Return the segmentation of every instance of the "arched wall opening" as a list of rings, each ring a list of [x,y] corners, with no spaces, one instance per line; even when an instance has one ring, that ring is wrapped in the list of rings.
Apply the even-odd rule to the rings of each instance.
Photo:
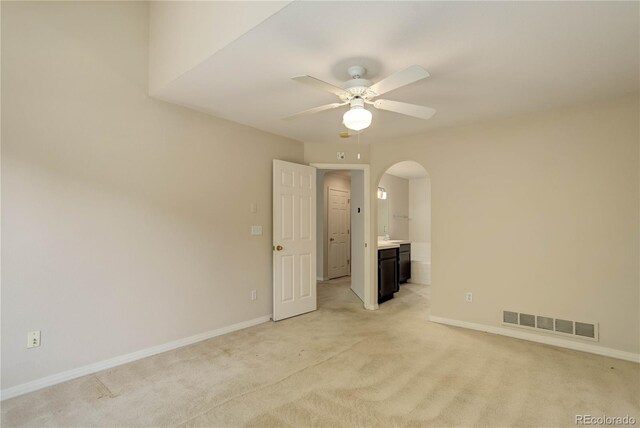
[[[420,164],[414,161],[402,161],[391,166],[380,177],[376,193],[377,223],[376,227],[378,248],[377,267],[377,280],[378,302],[381,303],[392,298],[394,293],[399,291],[404,283],[411,283],[431,286],[431,179],[426,169]],[[395,284],[390,284],[395,279]]]

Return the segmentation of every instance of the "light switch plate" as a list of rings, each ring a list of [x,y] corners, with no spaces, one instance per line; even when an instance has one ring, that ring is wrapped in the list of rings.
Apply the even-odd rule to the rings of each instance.
[[[263,234],[263,229],[261,225],[252,225],[251,228],[251,235],[258,236]]]
[[[257,204],[255,203],[251,203],[250,206],[250,212],[253,213],[257,213]]]

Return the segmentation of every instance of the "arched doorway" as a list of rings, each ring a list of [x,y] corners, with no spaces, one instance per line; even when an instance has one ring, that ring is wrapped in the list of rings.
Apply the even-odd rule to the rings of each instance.
[[[400,291],[403,284],[409,283],[427,287],[431,285],[431,183],[429,175],[424,167],[415,161],[403,161],[393,165],[385,171],[378,183],[377,195],[378,277],[378,302],[382,303],[393,298],[394,294]]]

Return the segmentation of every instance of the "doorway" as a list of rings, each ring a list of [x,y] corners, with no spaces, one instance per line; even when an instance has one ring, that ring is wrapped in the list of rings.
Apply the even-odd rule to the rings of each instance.
[[[350,275],[350,231],[351,227],[350,220],[350,174],[347,171],[349,184],[349,189],[339,189],[329,186],[327,198],[327,234],[328,240],[327,251],[328,255],[327,260],[327,267],[328,279],[333,279]],[[325,173],[325,184],[329,175]]]
[[[431,181],[426,169],[415,161],[404,161],[396,164],[387,169],[380,179],[377,192],[378,225],[377,223],[378,248],[386,249],[384,254],[390,257],[395,254],[392,261],[384,265],[379,261],[379,289],[385,291],[381,301],[390,299],[397,293],[401,293],[403,284],[410,283],[425,286],[418,291],[415,286],[410,287],[419,293],[430,289],[431,281]]]
[[[344,175],[348,174],[350,178],[349,196],[347,200],[347,211],[337,215],[348,216],[349,222],[344,221],[346,225],[350,224],[350,228],[345,228],[346,234],[345,239],[348,244],[342,247],[347,253],[347,272],[350,272],[350,288],[362,302],[366,309],[373,309],[377,307],[371,285],[371,275],[370,246],[368,241],[370,220],[369,204],[370,199],[369,194],[370,185],[369,176],[369,166],[362,164],[319,164],[313,163],[309,166],[317,167],[317,189],[323,189],[325,184],[323,176],[339,171]],[[326,230],[320,219],[329,215],[329,189],[325,198],[323,190],[317,196],[317,237],[327,236],[327,240],[317,238],[317,247],[316,251],[317,259],[317,281],[329,280],[329,243],[338,241],[329,241],[328,224]],[[336,271],[336,275],[345,272],[344,268]],[[326,263],[327,267],[326,273],[323,267]],[[336,267],[340,267],[340,263],[335,263]],[[344,194],[340,197],[344,198]]]

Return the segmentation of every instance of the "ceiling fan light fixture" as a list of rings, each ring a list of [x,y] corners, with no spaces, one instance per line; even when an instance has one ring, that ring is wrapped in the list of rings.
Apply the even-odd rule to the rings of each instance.
[[[356,98],[351,101],[351,109],[343,115],[343,124],[349,129],[356,131],[360,131],[370,126],[372,119],[372,113],[364,108],[364,102],[361,98]]]
[[[360,131],[370,126],[372,119],[372,113],[369,111],[361,107],[357,107],[351,109],[344,114],[343,119],[343,124],[349,129],[356,131]]]

